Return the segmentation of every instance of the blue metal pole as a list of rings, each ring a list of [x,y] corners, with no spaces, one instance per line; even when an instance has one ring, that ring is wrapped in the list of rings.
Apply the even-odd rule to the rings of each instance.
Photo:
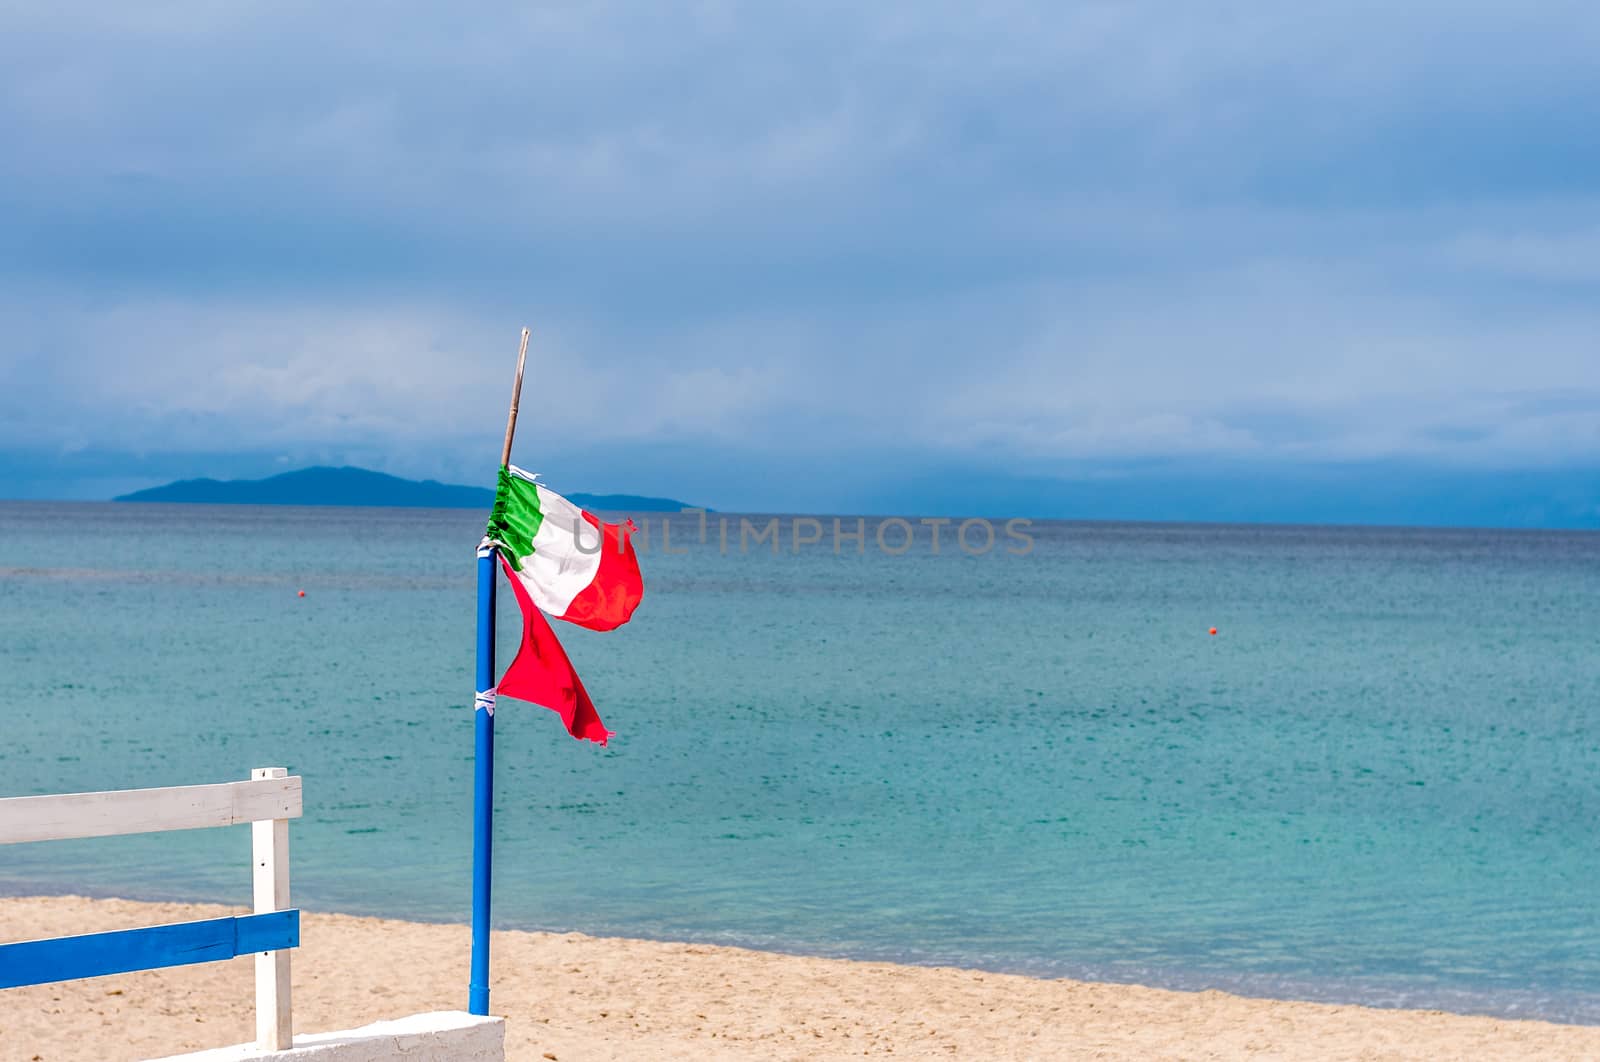
[[[496,583],[495,574],[496,552],[486,545],[478,551],[478,596],[475,719],[474,841],[471,969],[469,990],[469,1011],[474,1015],[488,1015],[489,993],[493,794],[495,610]]]

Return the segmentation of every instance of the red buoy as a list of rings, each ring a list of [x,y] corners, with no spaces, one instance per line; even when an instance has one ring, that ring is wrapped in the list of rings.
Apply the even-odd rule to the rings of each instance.
[[[300,590],[297,597],[304,598],[306,595],[304,590]],[[1213,629],[1213,633],[1215,633],[1214,631]]]
[[[1215,636],[1218,632],[1216,627],[1211,627],[1208,632],[1210,635]],[[303,591],[302,594],[303,597]]]

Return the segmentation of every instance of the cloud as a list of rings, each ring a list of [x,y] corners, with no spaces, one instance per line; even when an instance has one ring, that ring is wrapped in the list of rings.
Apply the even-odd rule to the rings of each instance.
[[[1571,287],[1589,291],[1600,288],[1600,224],[1574,229],[1523,229],[1506,232],[1466,231],[1441,248],[1441,264],[1481,273],[1500,280]]]
[[[1484,6],[1348,4],[1316,12],[1266,4],[820,4],[779,10],[731,3],[555,5],[464,14],[434,5],[168,5],[156,10],[87,3],[0,13],[0,204],[8,221],[0,242],[0,445],[153,452],[361,455],[399,473],[458,475],[497,433],[517,326],[534,324],[533,421],[552,451],[578,453],[592,439],[832,459],[863,446],[1023,463],[1199,454],[1312,460],[1394,455],[1484,465],[1600,457],[1592,352],[1600,327],[1600,202],[1587,181],[1600,162],[1583,103],[1599,90],[1600,13],[1564,0],[1517,12]]]

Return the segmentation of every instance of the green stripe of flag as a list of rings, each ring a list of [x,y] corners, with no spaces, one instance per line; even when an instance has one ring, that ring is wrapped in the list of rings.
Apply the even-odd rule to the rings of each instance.
[[[534,553],[533,541],[543,522],[537,487],[534,482],[501,468],[498,475],[497,491],[487,530],[488,537],[506,547],[503,553],[514,569],[521,570],[521,559]]]

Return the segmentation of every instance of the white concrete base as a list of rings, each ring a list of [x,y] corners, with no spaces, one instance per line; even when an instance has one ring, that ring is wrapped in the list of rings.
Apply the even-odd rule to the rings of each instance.
[[[384,1062],[504,1062],[504,1018],[472,1015],[459,1011],[426,1013],[375,1023],[355,1030],[295,1036],[292,1048],[278,1052],[262,1051],[252,1043],[153,1060],[150,1062],[244,1062],[248,1060],[271,1060],[275,1062]]]

